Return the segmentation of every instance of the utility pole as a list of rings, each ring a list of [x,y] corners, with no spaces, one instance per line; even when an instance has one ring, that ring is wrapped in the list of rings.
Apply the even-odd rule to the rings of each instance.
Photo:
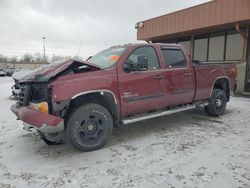
[[[42,37],[43,41],[43,51],[44,59],[44,63],[46,63],[46,59],[45,48],[45,41],[46,37]]]

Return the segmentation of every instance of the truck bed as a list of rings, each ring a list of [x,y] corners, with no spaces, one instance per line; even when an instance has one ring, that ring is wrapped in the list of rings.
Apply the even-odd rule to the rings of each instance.
[[[212,92],[213,86],[215,84],[216,80],[221,79],[223,78],[228,80],[230,88],[231,93],[235,88],[236,83],[231,83],[236,79],[232,79],[236,77],[236,67],[235,63],[221,63],[201,62],[203,63],[194,64],[195,75],[196,85],[196,92],[194,101],[198,101],[202,99],[205,99],[210,97]]]

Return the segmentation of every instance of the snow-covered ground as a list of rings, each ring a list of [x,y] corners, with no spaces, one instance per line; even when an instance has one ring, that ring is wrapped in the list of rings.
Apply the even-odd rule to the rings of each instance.
[[[12,82],[11,78],[0,78],[0,188],[16,187],[31,188],[40,187],[101,187],[138,187],[177,188],[182,187],[191,188],[195,187],[222,188],[250,188],[250,99],[234,97],[228,105],[227,111],[223,117],[217,118],[208,117],[201,108],[187,112],[142,122],[115,129],[111,141],[102,149],[91,152],[80,152],[67,145],[48,146],[42,142],[36,133],[29,133],[22,130],[22,123],[15,118],[8,107],[16,101],[8,99]]]

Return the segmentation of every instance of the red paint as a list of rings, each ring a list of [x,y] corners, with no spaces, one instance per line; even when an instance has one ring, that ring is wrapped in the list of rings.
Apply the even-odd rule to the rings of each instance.
[[[17,108],[15,104],[11,106],[11,108],[12,112],[16,114],[20,120],[23,120],[24,122],[34,126],[38,128],[41,128],[43,124],[47,125],[48,126],[56,126],[64,120],[62,119],[46,113],[43,113],[37,110],[27,107]]]
[[[52,95],[51,102],[58,102],[72,99],[73,97],[86,92],[97,90],[108,90],[113,93],[117,101],[120,117],[124,118],[129,115],[146,112],[163,108],[165,107],[191,103],[195,101],[205,100],[210,98],[214,83],[219,78],[228,78],[231,84],[230,87],[232,91],[236,85],[236,66],[233,64],[217,64],[193,65],[185,51],[180,45],[164,44],[164,46],[179,48],[182,50],[186,57],[188,63],[186,67],[177,69],[166,68],[160,48],[160,44],[148,44],[143,44],[128,45],[126,51],[119,59],[116,65],[106,70],[101,70],[97,67],[95,71],[84,73],[73,74],[59,77],[57,79],[50,82],[50,86],[52,86]],[[155,48],[160,65],[160,69],[156,70],[137,72],[126,73],[123,69],[123,65],[126,61],[129,55],[137,48],[144,46],[151,46]],[[21,109],[16,109],[15,113],[18,114],[20,119],[36,126],[39,126],[44,123],[52,126],[60,120],[55,116],[41,113],[23,106]],[[44,72],[44,76],[57,73],[66,66],[71,65],[68,61],[66,64],[61,66],[50,71]],[[126,101],[131,97],[140,98],[140,100],[130,101]],[[163,79],[155,79],[155,77],[159,77],[163,77]]]
[[[79,93],[94,90],[103,89],[112,91],[115,95],[119,102],[122,117],[137,112],[139,113],[164,107],[189,103],[200,100],[209,99],[215,80],[220,77],[228,77],[231,82],[231,89],[233,89],[236,82],[236,73],[231,77],[231,69],[236,67],[232,64],[212,64],[200,65],[193,67],[188,55],[185,56],[188,60],[188,67],[177,69],[167,69],[164,64],[162,55],[160,49],[159,44],[137,44],[135,45],[130,45],[124,55],[120,57],[117,65],[107,70],[101,70],[93,72],[72,75],[60,77],[53,84],[53,96],[52,101],[57,101],[68,100]],[[123,64],[134,49],[143,46],[153,46],[156,50],[160,64],[161,69],[149,71],[125,73],[123,69]],[[139,96],[146,96],[155,95],[161,93],[165,93],[164,97],[155,98],[144,100],[140,100],[128,103],[124,102],[124,93],[127,93],[130,92]],[[154,76],[158,75],[162,75],[166,78],[162,80],[154,80]],[[177,90],[185,90],[190,92],[174,94]],[[182,48],[180,45],[169,45],[167,46]],[[185,74],[192,74],[192,76],[187,77]],[[186,54],[184,49],[181,50]]]

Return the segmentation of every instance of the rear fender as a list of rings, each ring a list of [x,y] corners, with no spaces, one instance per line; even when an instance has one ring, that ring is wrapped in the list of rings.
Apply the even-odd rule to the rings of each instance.
[[[231,83],[229,77],[225,76],[221,76],[223,77],[218,77],[215,79],[211,89],[210,96],[211,99],[212,93],[214,88],[221,89],[225,92],[227,96],[227,100],[229,101],[231,92],[232,91],[231,88]]]

